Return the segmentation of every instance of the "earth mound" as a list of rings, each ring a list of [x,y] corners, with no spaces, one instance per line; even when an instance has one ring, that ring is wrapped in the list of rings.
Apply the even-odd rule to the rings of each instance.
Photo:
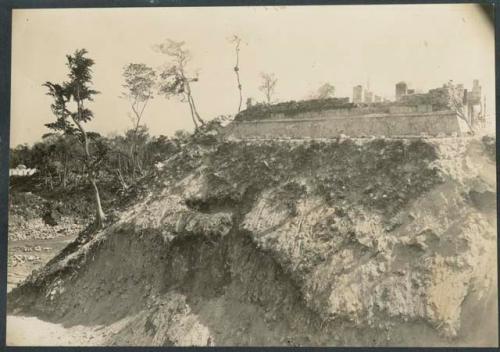
[[[436,346],[497,345],[496,177],[494,140],[486,138],[446,138],[432,139],[297,141],[225,141],[208,146],[190,145],[169,159],[148,186],[149,194],[120,213],[117,220],[95,235],[86,231],[45,266],[8,295],[9,314],[31,314],[68,326],[103,326],[111,332],[98,343],[113,345],[228,345],[355,346]]]

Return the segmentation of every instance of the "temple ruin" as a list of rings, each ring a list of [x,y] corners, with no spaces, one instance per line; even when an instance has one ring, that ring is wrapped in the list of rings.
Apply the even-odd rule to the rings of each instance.
[[[412,94],[401,94],[395,102],[359,103],[351,103],[348,98],[333,98],[286,102],[272,105],[260,104],[248,107],[237,115],[232,123],[226,127],[226,136],[239,139],[256,138],[334,138],[345,136],[358,138],[367,137],[448,137],[468,135],[481,114],[476,105],[467,101],[467,91],[460,89],[461,85],[452,87],[458,89],[451,92],[450,83],[440,88],[432,89],[428,93]],[[456,103],[453,97],[458,97],[459,107]]]

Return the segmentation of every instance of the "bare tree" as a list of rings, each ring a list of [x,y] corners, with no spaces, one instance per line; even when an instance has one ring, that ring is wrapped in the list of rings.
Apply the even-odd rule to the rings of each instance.
[[[273,73],[267,74],[269,73],[261,73],[262,82],[260,86],[259,85],[259,90],[262,91],[265,96],[267,104],[271,104],[272,99],[274,94],[276,85],[277,83],[277,79]]]
[[[153,91],[156,81],[156,75],[153,69],[143,64],[131,63],[124,67],[123,76],[125,80],[125,84],[123,86],[125,90],[121,96],[129,101],[133,114],[131,118],[133,123],[132,140],[130,148],[130,156],[132,160],[134,175],[137,168],[141,174],[142,172],[141,163],[137,155],[138,132],[145,109],[148,103],[153,97]]]
[[[239,70],[239,57],[240,47],[242,40],[239,36],[235,35],[234,34],[230,41],[233,45],[234,43],[235,49],[236,63],[234,67],[234,71],[236,76],[237,83],[237,87],[239,91],[239,99],[238,112],[240,112],[243,98],[242,95],[242,87],[240,79]]]
[[[187,65],[191,59],[191,55],[188,49],[184,48],[185,42],[178,42],[168,39],[164,43],[154,46],[157,51],[166,55],[172,60],[166,65],[160,74],[159,93],[163,95],[167,98],[174,96],[179,96],[182,102],[187,102],[190,108],[191,116],[196,129],[199,124],[204,125],[205,123],[198,113],[191,89],[190,84],[198,81],[198,75],[191,76],[187,72]]]

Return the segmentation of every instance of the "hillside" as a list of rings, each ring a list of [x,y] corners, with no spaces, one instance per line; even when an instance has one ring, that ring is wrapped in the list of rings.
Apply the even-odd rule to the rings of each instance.
[[[336,346],[370,345],[381,346],[497,345],[496,198],[495,140],[488,138],[443,138],[439,139],[377,139],[305,141],[236,141],[189,145],[164,163],[162,170],[147,184],[150,193],[118,214],[117,220],[94,236],[85,231],[49,263],[8,295],[8,313],[17,315],[30,314],[66,326],[104,326],[94,344],[137,345],[279,345]]]

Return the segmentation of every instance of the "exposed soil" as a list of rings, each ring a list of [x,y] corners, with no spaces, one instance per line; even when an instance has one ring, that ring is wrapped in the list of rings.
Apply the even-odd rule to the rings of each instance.
[[[118,220],[96,234],[83,233],[45,266],[7,296],[11,327],[19,322],[18,315],[34,315],[45,322],[51,339],[66,330],[60,344],[131,345],[373,346],[497,346],[496,217],[496,171],[489,141],[475,139],[397,140],[370,140],[366,141],[224,142],[211,147],[190,147],[167,161],[163,173],[149,184],[150,194],[120,213]]]

